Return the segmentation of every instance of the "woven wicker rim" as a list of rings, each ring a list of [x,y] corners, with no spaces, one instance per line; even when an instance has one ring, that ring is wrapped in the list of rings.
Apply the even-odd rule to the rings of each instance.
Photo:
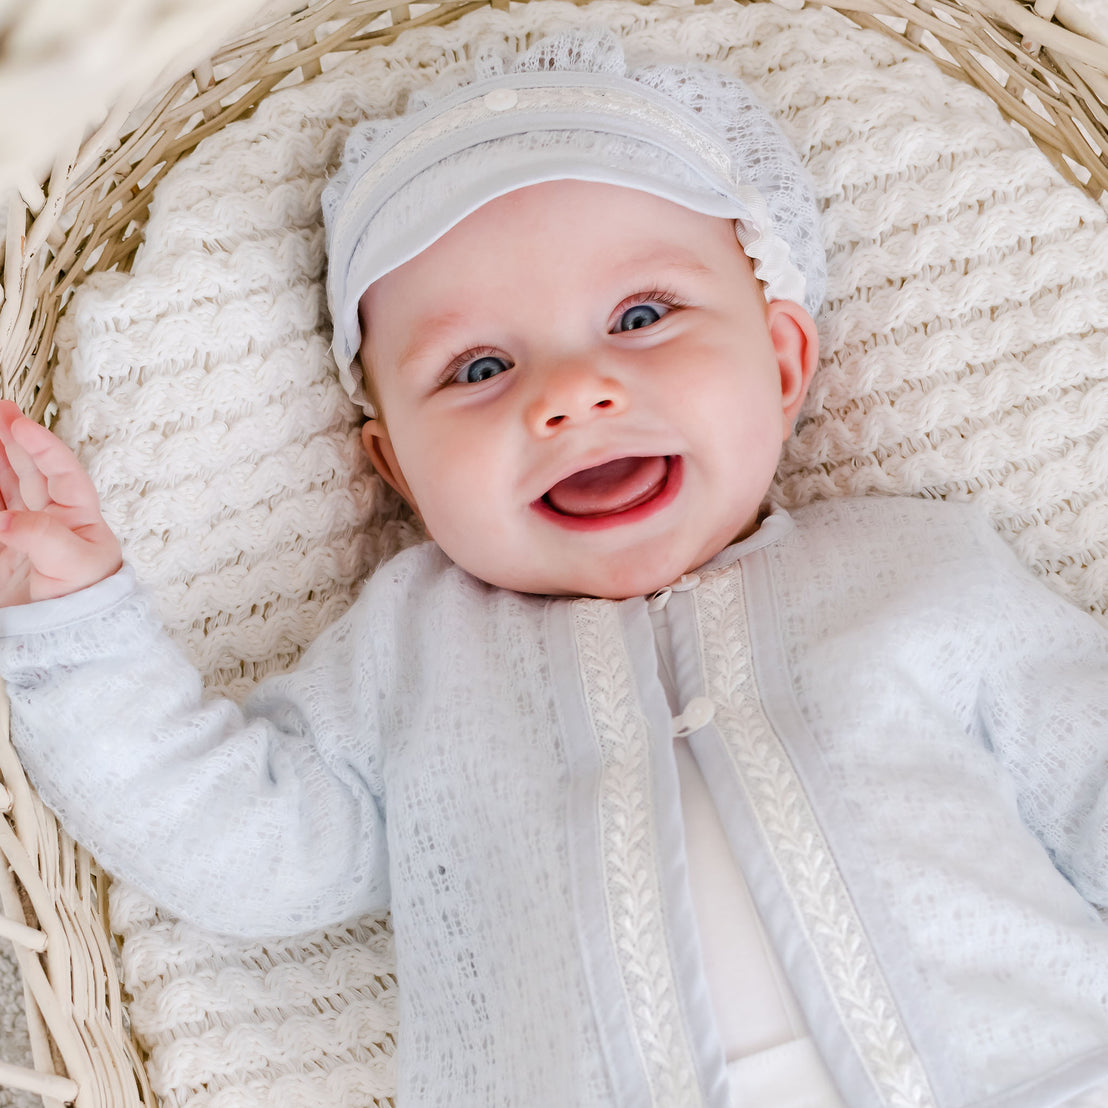
[[[407,27],[446,23],[483,6],[508,9],[510,0],[474,0],[391,7],[382,0],[321,0],[260,26],[222,47],[210,60],[154,94],[140,112],[115,111],[79,148],[61,152],[47,181],[12,198],[1,252],[3,279],[0,307],[0,396],[15,400],[36,419],[49,420],[55,326],[75,286],[90,272],[129,268],[142,238],[151,192],[173,163],[208,135],[251,112],[271,90],[315,77],[330,57],[392,41]],[[106,879],[84,851],[71,842],[30,788],[8,739],[6,700],[0,691],[0,860],[0,938],[14,941],[22,975],[35,1071],[0,1064],[0,1084],[38,1092],[46,1105],[154,1105],[140,1050],[130,1037],[106,916]],[[1104,203],[1108,198],[1108,38],[1066,0],[883,0],[808,0],[840,11],[857,24],[891,34],[932,57],[945,72],[979,87],[1030,134],[1064,175]]]

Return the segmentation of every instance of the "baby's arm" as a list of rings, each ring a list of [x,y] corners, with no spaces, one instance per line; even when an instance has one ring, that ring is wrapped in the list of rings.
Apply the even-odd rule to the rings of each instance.
[[[321,636],[296,673],[265,682],[246,707],[205,696],[198,674],[164,632],[121,561],[119,544],[101,516],[94,487],[69,449],[7,401],[0,404],[0,672],[12,702],[12,736],[31,778],[70,832],[89,847],[109,871],[143,888],[160,904],[215,930],[255,935],[286,935],[388,905],[388,881],[375,745],[358,693],[357,631],[344,619]]]
[[[1024,819],[1048,849],[1056,865],[1093,905],[1108,907],[1108,629],[1053,592],[1022,567],[1003,543],[989,532],[997,584],[1003,586],[996,603],[996,664],[983,681],[979,706],[992,745],[1012,773]]]
[[[295,672],[264,681],[243,707],[205,694],[200,677],[150,613],[150,602],[126,569],[75,596],[0,611],[0,670],[12,703],[12,736],[29,776],[70,833],[87,846],[110,873],[140,887],[165,907],[212,930],[254,936],[288,935],[388,906],[387,858],[373,717],[365,709],[359,621],[343,617],[312,645]]]
[[[122,561],[119,543],[103,519],[94,486],[70,450],[46,429],[22,415],[16,404],[0,400],[0,608],[68,595],[118,572]]]

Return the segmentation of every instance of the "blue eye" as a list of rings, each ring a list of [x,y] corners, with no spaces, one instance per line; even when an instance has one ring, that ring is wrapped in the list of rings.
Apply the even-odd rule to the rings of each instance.
[[[479,383],[507,370],[511,367],[506,360],[497,356],[483,355],[468,362],[461,367],[454,379],[460,383]]]
[[[629,331],[649,326],[658,321],[664,313],[660,305],[649,303],[640,303],[632,306],[623,311],[618,320],[614,329],[616,333]]]

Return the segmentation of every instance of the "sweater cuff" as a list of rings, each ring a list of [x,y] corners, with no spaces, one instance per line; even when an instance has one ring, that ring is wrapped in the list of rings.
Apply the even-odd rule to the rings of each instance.
[[[93,585],[65,597],[0,608],[0,638],[34,635],[58,630],[105,612],[133,594],[136,586],[134,571],[130,566],[125,565],[111,576]]]

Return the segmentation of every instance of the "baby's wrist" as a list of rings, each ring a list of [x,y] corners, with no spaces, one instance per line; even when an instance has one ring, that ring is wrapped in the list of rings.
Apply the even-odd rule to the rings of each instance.
[[[23,603],[0,606],[0,637],[34,634],[51,631],[100,613],[113,606],[133,593],[135,589],[134,570],[121,560],[114,570],[98,580],[59,596],[36,599]]]

